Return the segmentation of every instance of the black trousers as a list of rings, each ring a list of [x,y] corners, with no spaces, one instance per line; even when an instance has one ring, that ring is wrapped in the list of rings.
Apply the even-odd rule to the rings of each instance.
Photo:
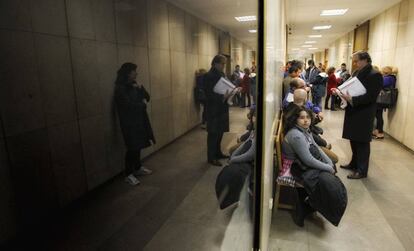
[[[221,147],[221,143],[223,136],[224,133],[222,132],[217,132],[211,133],[213,132],[208,132],[207,141],[207,153],[208,161],[218,160],[222,154]]]
[[[383,109],[381,108],[377,108],[376,115],[376,129],[377,129],[379,133],[383,133],[383,127],[384,123],[383,116]]]
[[[241,100],[242,98],[240,106],[242,107],[246,107],[246,97],[248,101],[248,107],[252,106],[251,105],[251,98],[250,93],[242,93],[241,96],[242,94]]]
[[[370,142],[362,142],[350,141],[352,152],[352,159],[349,165],[354,169],[364,175],[368,174],[369,163],[370,153]]]
[[[127,150],[126,154],[125,155],[125,175],[127,176],[131,174],[136,170],[139,170],[141,167],[141,150]]]
[[[326,98],[325,99],[325,109],[329,109],[328,108],[329,99],[331,99],[331,105],[330,109],[335,109],[335,96],[333,95],[327,94]]]

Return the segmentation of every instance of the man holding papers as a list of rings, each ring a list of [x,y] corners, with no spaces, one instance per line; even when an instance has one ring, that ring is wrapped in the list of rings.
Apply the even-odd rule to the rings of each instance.
[[[233,93],[227,88],[233,89],[235,87],[231,82],[224,80],[224,69],[226,62],[226,57],[222,55],[217,55],[213,58],[209,72],[204,75],[204,85],[206,89],[205,91],[207,98],[207,103],[206,107],[207,115],[207,130],[208,134],[207,141],[208,148],[207,152],[208,158],[208,163],[215,166],[221,166],[219,159],[228,157],[221,152],[221,142],[224,132],[229,132],[229,106],[227,100]]]
[[[370,146],[371,136],[376,109],[376,100],[381,88],[383,79],[380,73],[374,69],[371,64],[371,58],[369,54],[361,51],[354,54],[353,59],[357,66],[357,70],[353,73],[353,77],[341,86],[340,91],[340,97],[347,101],[343,132],[343,138],[350,140],[352,152],[352,159],[349,164],[340,167],[354,172],[347,177],[350,179],[357,179],[366,178],[368,173],[370,150]]]

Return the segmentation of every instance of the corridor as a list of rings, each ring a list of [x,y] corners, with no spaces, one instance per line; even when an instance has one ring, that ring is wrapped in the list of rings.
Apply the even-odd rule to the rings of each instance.
[[[388,251],[411,250],[414,245],[414,233],[412,229],[414,222],[414,197],[412,193],[412,185],[414,181],[414,154],[391,138],[387,137],[383,140],[374,140],[371,145],[371,154],[369,175],[368,179],[358,180],[350,180],[346,178],[348,171],[344,170],[338,170],[338,175],[346,186],[348,194],[348,205],[339,227],[335,227],[320,216],[314,217],[308,217],[305,221],[305,228],[299,228],[294,224],[288,211],[274,210],[270,237],[269,250],[275,251],[280,250],[310,250],[314,251],[343,250],[381,250]],[[338,154],[340,164],[347,164],[350,159],[351,151],[348,141],[341,138],[344,113],[340,111],[333,112],[325,111],[325,120],[322,124],[325,138],[332,143],[334,152]]]

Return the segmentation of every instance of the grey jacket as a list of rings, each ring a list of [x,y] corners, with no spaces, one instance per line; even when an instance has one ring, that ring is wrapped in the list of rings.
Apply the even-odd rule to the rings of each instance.
[[[317,145],[309,131],[298,127],[294,127],[286,135],[282,144],[282,151],[285,157],[285,158],[293,160],[298,159],[305,165],[311,168],[317,169],[333,173],[333,164],[331,160]],[[310,151],[310,144],[314,144],[318,149],[322,157],[323,161],[314,158]]]

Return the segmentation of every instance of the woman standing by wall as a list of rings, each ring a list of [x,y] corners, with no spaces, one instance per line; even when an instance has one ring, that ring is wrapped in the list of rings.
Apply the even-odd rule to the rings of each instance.
[[[152,144],[155,144],[155,140],[153,134],[146,108],[147,107],[146,102],[149,102],[150,96],[142,84],[136,82],[137,72],[136,73],[137,65],[132,63],[124,63],[118,71],[117,75],[115,91],[115,101],[119,117],[124,140],[127,150],[125,157],[125,181],[132,185],[137,185],[140,183],[136,177],[140,175],[148,175],[153,172],[141,165],[141,149],[148,147]]]
[[[325,109],[329,109],[328,106],[329,99],[331,98],[331,105],[330,110],[335,111],[335,99],[332,95],[332,89],[337,88],[337,86],[338,86],[336,77],[334,73],[335,73],[335,68],[333,67],[329,67],[327,71],[328,77],[327,91],[327,95],[325,101]]]
[[[383,86],[381,92],[388,88],[395,88],[396,84],[396,75],[395,77],[396,72],[393,72],[393,71],[392,67],[388,66],[382,68],[383,80]],[[376,119],[376,128],[373,132],[373,137],[376,139],[383,139],[384,137],[383,127],[384,123],[383,116],[383,112],[385,108],[383,107],[379,104],[377,104]]]

